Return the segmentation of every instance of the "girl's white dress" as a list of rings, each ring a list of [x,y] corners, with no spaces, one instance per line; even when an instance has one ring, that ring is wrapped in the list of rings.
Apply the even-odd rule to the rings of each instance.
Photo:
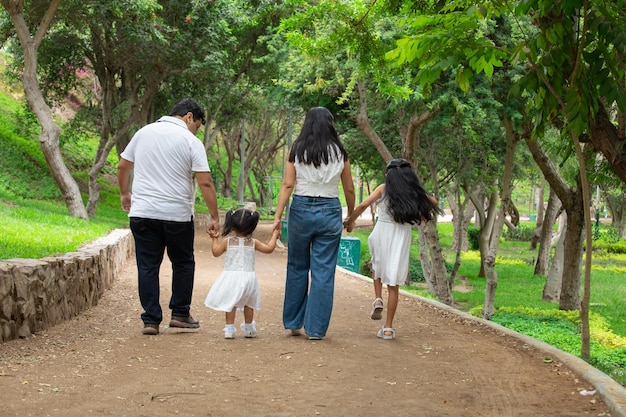
[[[261,307],[261,300],[260,291],[254,268],[254,239],[250,238],[229,237],[228,239],[223,271],[211,288],[205,300],[205,305],[213,310],[229,312],[235,307],[241,309],[246,306],[258,311]]]
[[[372,268],[374,272],[374,278],[381,278],[382,283],[393,286],[404,285],[407,278],[409,267],[409,263],[410,247],[412,239],[412,225],[407,223],[404,224],[395,222],[389,213],[384,198],[378,203],[378,220],[372,232],[368,238],[369,249],[371,256]]]

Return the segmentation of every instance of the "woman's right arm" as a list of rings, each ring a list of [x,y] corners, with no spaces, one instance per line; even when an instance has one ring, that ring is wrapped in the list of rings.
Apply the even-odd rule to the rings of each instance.
[[[385,188],[385,184],[381,184],[360,204],[353,210],[352,214],[347,217],[344,221],[344,226],[348,232],[352,231],[355,220],[364,212],[366,208],[376,201],[381,197],[383,193]]]
[[[296,177],[295,163],[286,160],[285,167],[285,171],[283,181],[280,190],[274,219],[273,230],[281,230],[282,225],[281,222],[282,214],[293,191],[295,185]]]

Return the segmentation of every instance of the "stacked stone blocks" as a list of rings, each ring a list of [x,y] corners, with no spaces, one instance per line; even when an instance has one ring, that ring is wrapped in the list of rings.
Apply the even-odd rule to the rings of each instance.
[[[131,232],[126,229],[115,230],[104,237],[82,247],[77,251],[60,256],[37,259],[12,259],[0,262],[0,342],[28,336],[46,329],[78,315],[98,303],[105,290],[110,287],[127,259],[134,254],[134,243]]]

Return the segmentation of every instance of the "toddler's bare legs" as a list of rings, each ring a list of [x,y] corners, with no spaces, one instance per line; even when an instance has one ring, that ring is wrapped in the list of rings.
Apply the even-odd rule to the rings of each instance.
[[[257,335],[255,322],[253,320],[254,310],[248,306],[244,306],[244,320],[245,322],[241,324],[241,328],[244,333],[244,337],[249,338],[253,338]]]
[[[232,311],[228,312],[225,313],[225,315],[226,325],[234,325],[234,323],[236,315],[236,307],[234,307]]]
[[[243,314],[244,312],[244,319],[246,324],[248,324],[252,323],[254,314],[254,310],[250,307],[249,306],[245,306],[244,309]]]
[[[224,338],[229,339],[233,339],[236,331],[236,329],[234,325],[234,322],[236,314],[236,307],[234,307],[230,312],[226,312],[225,314],[225,318],[226,324],[223,330],[224,332]]]

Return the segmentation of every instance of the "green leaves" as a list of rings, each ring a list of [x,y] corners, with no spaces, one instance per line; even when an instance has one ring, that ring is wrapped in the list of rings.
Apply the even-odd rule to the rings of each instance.
[[[517,2],[514,8],[507,2],[481,4],[477,6],[471,2],[459,0],[448,2],[438,12],[413,10],[411,15],[404,16],[399,20],[405,33],[396,43],[396,47],[385,56],[399,66],[415,65],[420,69],[415,79],[426,92],[448,71],[454,73],[456,82],[463,91],[468,91],[472,85],[473,75],[483,73],[491,79],[499,68],[520,64],[526,67],[527,76],[520,78],[511,92],[517,96],[531,98],[532,106],[546,116],[539,123],[549,122],[558,114],[574,134],[581,134],[588,130],[599,101],[616,104],[626,110],[625,70],[622,59],[626,53],[626,13],[623,6],[610,2],[588,3],[585,10],[582,0],[554,1],[540,0]],[[512,30],[503,38],[508,24]]]

